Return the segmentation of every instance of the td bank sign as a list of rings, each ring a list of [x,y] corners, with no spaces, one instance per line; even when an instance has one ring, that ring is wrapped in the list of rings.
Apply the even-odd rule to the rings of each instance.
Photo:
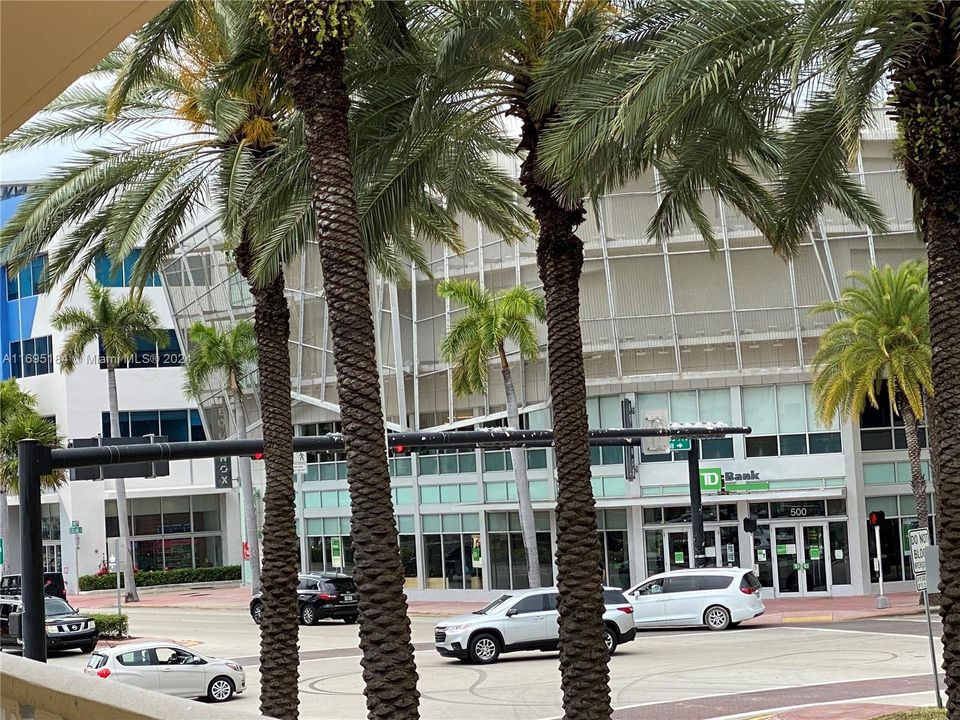
[[[758,472],[754,471],[747,473],[724,472],[719,468],[701,468],[699,472],[700,486],[702,492],[720,492],[724,490],[728,492],[740,492],[769,490],[769,482],[761,480]]]

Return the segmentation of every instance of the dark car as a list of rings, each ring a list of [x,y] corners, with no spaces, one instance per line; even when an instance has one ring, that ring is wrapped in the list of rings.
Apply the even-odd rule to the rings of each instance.
[[[45,595],[62,598],[66,601],[67,596],[64,578],[60,572],[46,572],[44,575],[44,591]],[[4,575],[0,580],[0,595],[7,596],[17,596],[21,594],[21,575],[16,574],[12,575]]]
[[[99,638],[98,630],[93,619],[81,614],[60,598],[47,596],[44,605],[47,646],[47,650],[63,650],[79,648],[84,653],[91,652],[95,649]],[[22,600],[18,597],[0,597],[0,648],[5,647],[21,648],[20,638],[10,633],[10,614],[22,612]]]
[[[342,619],[348,624],[356,622],[358,617],[357,588],[353,580],[349,575],[325,572],[300,574],[297,590],[300,620],[302,624],[313,625],[319,620],[329,618]],[[256,623],[260,625],[263,615],[263,605],[260,592],[250,600],[250,614]]]

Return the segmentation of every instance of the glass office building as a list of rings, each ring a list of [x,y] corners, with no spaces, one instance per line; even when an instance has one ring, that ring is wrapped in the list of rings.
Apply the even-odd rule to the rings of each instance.
[[[646,229],[658,203],[658,177],[647,175],[603,198],[579,230],[587,254],[581,284],[581,308],[590,426],[620,427],[620,401],[632,398],[640,424],[653,415],[677,422],[712,420],[753,427],[753,435],[704,442],[702,467],[719,471],[727,492],[704,494],[708,562],[755,567],[770,596],[865,594],[877,577],[865,516],[874,508],[886,511],[880,551],[885,579],[893,583],[910,580],[905,534],[914,523],[902,426],[887,401],[855,423],[818,424],[811,405],[809,364],[831,317],[810,315],[812,307],[839,294],[848,272],[923,257],[923,248],[914,231],[911,198],[893,155],[893,128],[884,121],[865,141],[851,172],[888,212],[889,233],[878,236],[828,210],[789,262],[774,255],[753,225],[734,208],[705,193],[704,200],[721,245],[712,255],[691,225],[665,242],[651,241]],[[475,221],[462,222],[464,253],[427,249],[432,278],[411,269],[409,284],[395,284],[370,275],[385,416],[390,429],[459,429],[504,424],[505,398],[498,374],[492,373],[489,394],[458,398],[451,388],[451,369],[438,358],[438,343],[461,311],[435,294],[443,278],[473,278],[494,291],[518,284],[539,287],[533,239],[512,246]],[[509,452],[456,450],[407,454],[391,458],[393,498],[408,589],[466,593],[525,587],[526,560],[519,532],[515,488]],[[637,478],[627,482],[620,447],[592,450],[593,482],[606,582],[626,586],[649,574],[690,565],[692,544],[685,453],[637,454]],[[337,392],[318,253],[312,246],[285,269],[290,309],[294,420],[301,435],[338,429]],[[251,315],[251,299],[227,252],[215,220],[198,224],[161,275],[181,337],[194,320],[225,325]],[[298,491],[304,568],[332,569],[337,538],[346,570],[351,566],[350,511],[345,458],[336,454],[311,454]],[[527,451],[544,579],[554,578],[556,472],[550,450]],[[539,328],[544,353],[533,363],[511,356],[525,428],[551,427],[544,328]],[[226,438],[231,430],[221,388],[210,387],[201,408],[208,434]],[[257,432],[256,377],[246,382],[250,432]],[[751,514],[759,520],[756,534],[745,534],[741,520]]]

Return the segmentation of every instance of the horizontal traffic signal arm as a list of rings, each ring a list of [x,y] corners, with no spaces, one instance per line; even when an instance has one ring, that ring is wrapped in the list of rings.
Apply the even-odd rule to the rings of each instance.
[[[110,446],[56,449],[41,452],[39,472],[46,473],[52,470],[126,463],[208,458],[223,456],[253,456],[264,453],[263,441],[259,439],[161,443],[127,446]],[[388,448],[414,451],[424,448],[470,448],[499,449],[516,447],[525,448],[544,448],[553,446],[553,430],[513,430],[502,427],[482,430],[427,432],[400,432],[387,434]],[[639,445],[641,439],[647,437],[691,437],[709,439],[752,433],[749,427],[716,427],[694,426],[690,427],[623,429],[602,429],[590,431],[589,444],[593,446],[626,446]],[[345,449],[343,434],[334,434],[293,438],[293,451],[298,452],[337,452]]]

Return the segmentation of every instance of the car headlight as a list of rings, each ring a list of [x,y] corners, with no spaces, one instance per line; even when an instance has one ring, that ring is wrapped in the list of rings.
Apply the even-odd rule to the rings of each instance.
[[[233,670],[237,672],[242,672],[242,668],[243,667],[238,664],[230,662],[226,663],[226,665]]]

